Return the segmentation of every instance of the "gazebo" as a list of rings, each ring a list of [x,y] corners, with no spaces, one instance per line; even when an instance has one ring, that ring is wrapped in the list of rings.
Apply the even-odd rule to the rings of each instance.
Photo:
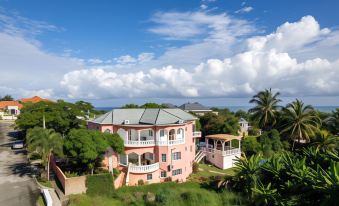
[[[204,150],[206,156],[206,160],[210,162],[216,166],[222,169],[225,169],[233,167],[236,158],[241,156],[241,148],[240,150],[241,142],[241,136],[237,136],[228,134],[215,134],[211,135],[207,135],[205,138],[206,146]]]

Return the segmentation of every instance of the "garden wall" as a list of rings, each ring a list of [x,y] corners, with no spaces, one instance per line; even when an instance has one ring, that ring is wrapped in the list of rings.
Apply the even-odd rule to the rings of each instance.
[[[67,178],[62,171],[56,164],[54,157],[52,155],[50,163],[53,170],[61,185],[65,195],[76,194],[86,193],[87,188],[86,187],[86,176],[81,176],[77,177]]]

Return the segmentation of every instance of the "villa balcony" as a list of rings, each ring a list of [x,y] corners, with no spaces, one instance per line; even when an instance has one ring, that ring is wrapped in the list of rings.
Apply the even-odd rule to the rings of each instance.
[[[138,141],[139,140],[128,140],[125,142],[125,146],[130,147],[140,147],[151,146],[155,146],[155,141],[153,140],[144,140],[146,141],[142,140]]]
[[[148,165],[140,165],[142,166],[130,164],[129,167],[129,172],[134,173],[148,173],[153,172],[159,169],[159,162],[156,163]]]
[[[193,132],[193,138],[200,138],[201,136],[201,131],[197,131]]]
[[[227,156],[239,154],[241,153],[240,148],[236,148],[232,147],[233,148],[227,147],[224,151],[212,148],[203,148],[203,151],[208,153],[217,154],[223,156]]]

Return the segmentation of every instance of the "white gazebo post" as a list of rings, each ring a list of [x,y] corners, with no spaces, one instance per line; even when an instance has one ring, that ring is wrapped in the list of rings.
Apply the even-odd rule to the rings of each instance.
[[[209,138],[205,137],[205,142],[206,152],[209,147],[208,146],[209,144],[208,143],[208,139]]]
[[[221,141],[222,143],[222,151],[225,151],[225,141]]]
[[[128,154],[124,155],[126,156],[126,165],[129,165],[128,156]]]

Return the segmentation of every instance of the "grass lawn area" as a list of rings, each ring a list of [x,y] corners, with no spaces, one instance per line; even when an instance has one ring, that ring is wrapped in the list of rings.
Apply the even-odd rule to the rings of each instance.
[[[220,169],[212,165],[208,164],[199,164],[199,172],[191,175],[190,180],[195,181],[201,182],[202,181],[206,181],[207,178],[214,176],[234,176],[235,174],[235,169],[233,168],[222,170],[224,169]]]
[[[246,203],[240,195],[232,192],[226,191],[218,193],[214,191],[202,187],[199,183],[195,182],[178,183],[172,182],[167,183],[153,184],[149,185],[124,187],[114,191],[111,195],[107,196],[74,195],[70,197],[70,206],[92,206],[100,205],[104,206],[108,205],[112,206],[119,205],[134,205],[173,206],[204,206],[206,205],[211,206],[234,205],[244,205]]]

